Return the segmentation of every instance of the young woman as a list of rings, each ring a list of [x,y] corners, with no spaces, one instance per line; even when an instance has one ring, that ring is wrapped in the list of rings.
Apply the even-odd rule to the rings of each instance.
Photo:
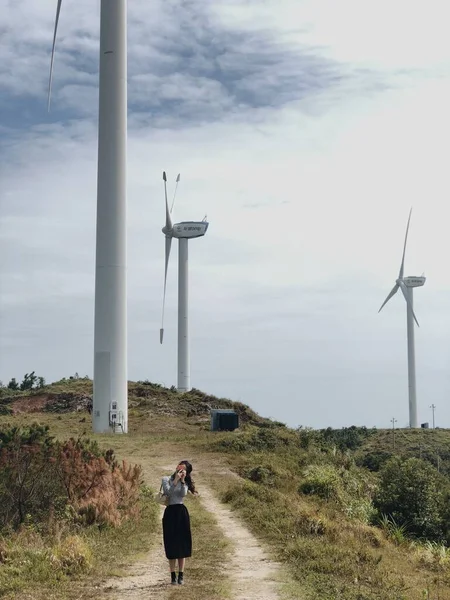
[[[163,535],[165,551],[169,563],[172,585],[183,584],[184,567],[186,558],[191,556],[192,550],[192,542],[189,513],[184,503],[184,499],[188,492],[196,494],[195,485],[191,478],[192,466],[188,461],[184,460],[177,465],[175,472],[172,476],[163,477],[162,482],[163,493],[168,496],[168,503],[163,516]],[[178,580],[176,574],[176,564],[178,560]]]

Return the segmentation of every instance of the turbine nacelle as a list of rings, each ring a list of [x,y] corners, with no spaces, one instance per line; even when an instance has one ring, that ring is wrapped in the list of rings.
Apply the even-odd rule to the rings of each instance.
[[[204,221],[190,221],[182,222],[174,224],[172,228],[165,226],[162,229],[163,234],[167,237],[171,238],[173,237],[178,239],[183,238],[190,239],[204,236],[205,235],[209,225],[209,223],[203,220]]]
[[[209,225],[209,223],[205,221],[188,221],[184,222],[178,223],[173,226],[173,231],[172,235],[176,238],[186,238],[190,239],[204,236],[205,235]]]
[[[418,277],[416,276],[411,276],[403,278],[404,285],[412,288],[416,287],[420,287],[424,285],[427,277],[423,276]]]

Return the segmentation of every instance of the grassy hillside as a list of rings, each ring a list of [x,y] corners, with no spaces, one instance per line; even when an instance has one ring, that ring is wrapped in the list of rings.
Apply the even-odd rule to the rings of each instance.
[[[408,537],[407,528],[398,527],[391,521],[378,518],[371,501],[378,485],[378,473],[357,465],[375,450],[388,453],[388,431],[365,431],[358,443],[350,436],[352,449],[339,445],[337,441],[348,438],[346,430],[294,431],[284,428],[260,429],[250,426],[236,435],[218,434],[202,442],[213,452],[227,452],[231,463],[243,479],[222,487],[222,497],[243,515],[254,531],[265,538],[275,550],[277,557],[289,564],[293,574],[307,589],[307,598],[360,600],[391,599],[450,598],[450,552],[443,543],[428,542]],[[427,438],[440,447],[441,441],[446,448],[450,442],[450,431],[427,432]],[[415,445],[407,442],[418,437],[414,432],[405,432],[401,454],[415,453]]]
[[[381,430],[377,431],[365,441],[360,450],[355,454],[358,461],[368,466],[374,466],[378,463],[382,464],[391,454],[407,458],[413,457],[423,459],[433,465],[443,473],[450,475],[450,430],[444,429],[405,429],[403,430]]]
[[[450,553],[443,539],[427,541],[377,511],[375,503],[381,484],[384,469],[393,458],[400,457],[402,465],[413,459],[424,461],[410,463],[419,480],[421,470],[433,481],[440,498],[450,487],[450,430],[375,430],[355,427],[338,430],[294,430],[259,416],[242,404],[212,397],[195,390],[184,395],[148,382],[130,383],[129,408],[130,436],[92,436],[90,429],[90,417],[85,411],[92,393],[92,381],[80,379],[61,381],[41,389],[12,393],[3,389],[0,401],[0,428],[7,423],[28,424],[34,421],[49,425],[54,435],[61,439],[86,435],[97,440],[101,448],[113,445],[118,456],[151,456],[158,444],[182,444],[194,460],[208,454],[210,462],[225,463],[236,473],[232,478],[221,472],[206,475],[223,500],[237,511],[256,535],[268,543],[275,557],[288,566],[306,600],[450,600]],[[213,433],[209,431],[209,410],[214,407],[235,409],[241,416],[241,430],[230,433]],[[450,511],[439,523],[443,533],[450,530]],[[428,499],[433,490],[424,487]]]
[[[132,431],[139,430],[138,421],[132,418],[149,416],[156,417],[178,416],[188,419],[190,424],[199,423],[209,423],[211,408],[225,409],[232,408],[239,414],[241,423],[263,424],[270,421],[261,417],[247,406],[241,403],[209,395],[195,389],[185,394],[178,394],[175,388],[168,388],[146,381],[128,383],[129,411]],[[19,390],[13,391],[5,387],[0,388],[0,415],[37,412],[52,412],[59,413],[79,411],[85,410],[92,401],[93,383],[89,378],[75,378],[71,377],[45,386],[23,391]]]

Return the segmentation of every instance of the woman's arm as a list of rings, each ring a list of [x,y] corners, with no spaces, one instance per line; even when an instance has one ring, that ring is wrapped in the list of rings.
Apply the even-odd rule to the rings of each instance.
[[[166,476],[162,478],[162,485],[163,493],[168,496],[170,496],[174,488],[173,481],[170,477]]]
[[[163,493],[170,497],[173,493],[175,489],[180,482],[180,478],[176,476],[173,480],[171,477],[165,476],[167,477],[163,477],[162,482]],[[182,496],[186,496],[188,489],[187,485],[184,483],[182,483],[181,492],[182,492]]]

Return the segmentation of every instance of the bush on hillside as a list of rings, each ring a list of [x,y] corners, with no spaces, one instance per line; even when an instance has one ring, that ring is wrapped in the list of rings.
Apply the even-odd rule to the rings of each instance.
[[[275,480],[276,474],[273,469],[269,466],[258,465],[258,466],[251,467],[243,470],[242,476],[256,483],[260,483],[264,485],[271,486],[275,485]]]
[[[299,492],[306,495],[315,495],[327,501],[334,501],[348,517],[367,523],[372,520],[374,513],[372,498],[375,487],[370,478],[364,472],[354,468],[346,469],[337,467],[331,464],[312,464],[303,471],[304,479],[299,487]]]
[[[223,451],[236,452],[253,452],[274,451],[278,448],[284,448],[288,446],[292,438],[287,429],[283,427],[263,428],[258,427],[249,431],[233,433],[235,434],[219,439],[213,443],[213,447]]]
[[[141,467],[137,465],[128,465],[125,461],[119,464],[114,460],[112,451],[99,456],[87,449],[84,441],[71,439],[60,446],[59,450],[57,472],[67,494],[68,502],[77,512],[83,522],[89,525],[94,523],[115,525],[120,525],[123,519],[132,516],[136,516],[141,480]]]
[[[315,495],[326,500],[334,500],[339,501],[343,492],[343,483],[336,468],[331,465],[311,465],[303,471],[304,480],[299,487],[299,491],[306,495]]]
[[[13,392],[18,391],[26,391],[34,389],[42,389],[45,385],[45,378],[41,376],[37,376],[33,370],[31,373],[26,373],[23,378],[22,382],[20,383],[13,377],[8,383],[5,387],[0,381],[0,388]]]
[[[301,448],[308,449],[313,445],[323,450],[330,450],[334,448],[342,452],[349,450],[354,450],[363,445],[366,439],[375,433],[376,429],[368,429],[364,426],[361,427],[353,426],[338,429],[328,428],[319,430],[315,430],[301,427],[298,429],[299,443]]]
[[[0,528],[10,527],[17,528],[27,520],[45,524],[55,517],[72,519],[83,524],[118,525],[124,520],[137,514],[139,510],[139,495],[141,483],[141,469],[138,465],[118,464],[111,449],[102,453],[95,442],[71,439],[64,442],[56,442],[49,432],[49,428],[34,424],[25,428],[10,427],[0,431]]]
[[[0,528],[9,525],[16,527],[25,521],[26,515],[31,514],[40,520],[43,514],[49,514],[51,507],[58,506],[60,499],[65,495],[61,483],[56,476],[54,454],[55,456],[55,442],[48,432],[48,427],[33,425],[28,428],[11,427],[5,430],[0,430]]]
[[[20,385],[19,384],[15,378],[12,378],[9,382],[7,386],[8,389],[14,391],[16,391],[20,389]]]
[[[59,542],[53,549],[49,556],[50,561],[55,569],[59,569],[67,575],[76,574],[88,571],[92,565],[92,552],[88,544],[77,535],[70,535]]]
[[[445,516],[448,509],[448,481],[443,477],[428,463],[419,459],[413,458],[405,460],[396,457],[389,460],[380,471],[380,480],[379,487],[374,499],[374,504],[380,515],[388,515],[397,525],[405,527],[410,536],[431,540],[442,540],[445,536]]]
[[[373,472],[378,472],[383,466],[392,456],[390,452],[379,450],[369,452],[363,456],[357,459],[357,465],[364,467]]]

